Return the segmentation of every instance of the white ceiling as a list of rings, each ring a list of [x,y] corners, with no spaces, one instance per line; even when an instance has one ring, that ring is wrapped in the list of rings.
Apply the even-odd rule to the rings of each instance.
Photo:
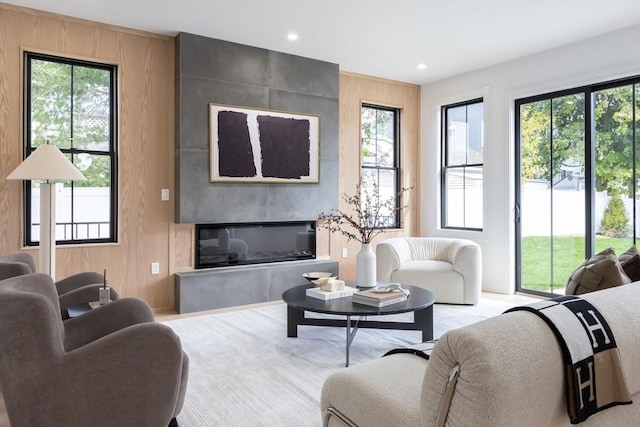
[[[640,23],[640,0],[300,0],[0,0],[8,3],[171,36],[185,32],[337,63],[342,70],[419,84],[426,83],[634,25]],[[288,32],[296,32],[300,37],[293,43],[287,39]],[[416,68],[419,62],[428,65],[423,71]]]

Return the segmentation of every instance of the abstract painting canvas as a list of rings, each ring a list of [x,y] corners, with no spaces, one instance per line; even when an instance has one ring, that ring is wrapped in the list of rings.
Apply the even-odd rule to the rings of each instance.
[[[262,110],[244,107],[209,104],[210,144],[210,182],[277,183],[319,183],[319,117],[295,113]]]

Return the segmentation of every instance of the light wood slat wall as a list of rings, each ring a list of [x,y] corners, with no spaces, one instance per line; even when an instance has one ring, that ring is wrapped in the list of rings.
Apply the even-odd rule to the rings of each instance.
[[[340,75],[339,112],[340,162],[340,177],[339,182],[340,194],[353,194],[359,178],[360,166],[360,115],[362,103],[400,108],[401,118],[401,185],[406,187],[415,186],[405,200],[409,207],[404,211],[401,219],[402,229],[388,231],[375,239],[373,245],[386,238],[401,236],[417,236],[419,232],[418,212],[419,208],[418,190],[419,174],[418,166],[419,148],[420,86],[351,73],[342,71]],[[355,259],[361,243],[353,241],[347,243],[346,238],[338,234],[328,235],[330,258],[340,262],[340,277],[347,280],[355,280]],[[342,248],[347,248],[348,258],[342,258]],[[341,209],[347,208],[341,199],[340,204]]]
[[[25,250],[38,257],[37,248],[22,249],[22,183],[3,179],[22,161],[22,75],[24,50],[34,51],[118,65],[119,74],[119,240],[117,244],[65,247],[57,247],[57,277],[61,278],[80,271],[107,269],[109,279],[121,295],[142,298],[157,310],[173,308],[173,278],[169,271],[169,247],[173,216],[173,202],[161,202],[160,197],[161,188],[169,188],[173,194],[174,111],[174,39],[170,38],[8,5],[0,4],[0,234],[0,254]],[[160,275],[150,275],[150,263],[160,262]]]
[[[123,296],[143,298],[157,311],[173,310],[173,273],[194,269],[194,225],[173,223],[173,202],[160,202],[160,190],[167,187],[174,195],[174,40],[170,38],[0,3],[0,145],[0,253],[27,251],[38,257],[37,248],[23,248],[21,183],[3,179],[22,161],[22,56],[24,49],[115,64],[119,67],[119,239],[118,244],[65,247],[58,247],[56,267],[59,278],[81,271],[107,269],[109,279]],[[340,193],[352,193],[358,179],[360,159],[360,104],[364,102],[401,108],[402,117],[402,183],[406,186],[418,184],[420,87],[413,85],[340,71]],[[340,262],[341,278],[355,279],[355,257],[359,249],[358,242],[346,242],[342,236],[321,231],[318,237],[318,256],[327,256]],[[418,235],[418,192],[416,187],[408,199],[410,207],[403,215],[403,229],[386,233],[378,239],[401,235]],[[160,275],[150,275],[150,263],[160,261]],[[344,247],[348,249],[348,258],[340,258]]]
[[[195,265],[195,226],[192,224],[184,224],[172,223],[170,237],[171,237],[170,252],[170,257],[172,268],[172,273],[193,270]]]

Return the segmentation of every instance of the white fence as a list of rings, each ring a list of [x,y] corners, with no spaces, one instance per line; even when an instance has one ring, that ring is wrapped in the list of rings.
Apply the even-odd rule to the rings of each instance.
[[[63,183],[57,183],[56,188],[55,214],[56,222],[56,240],[70,239],[72,232],[75,238],[82,239],[109,238],[110,230],[109,226],[110,216],[110,188],[81,187],[75,188],[75,194],[73,210],[71,200],[71,187],[63,187]],[[32,240],[39,241],[40,206],[40,188],[33,188],[31,212],[33,224],[37,224],[32,227]]]
[[[585,227],[585,190],[554,189],[552,193],[546,185],[527,185],[521,196],[521,224],[523,236],[550,236],[551,221],[553,217],[553,235],[584,235]],[[595,214],[594,223],[596,233],[600,232],[600,225],[607,205],[608,197],[606,192],[597,192],[595,200]],[[631,224],[633,209],[633,199],[627,198],[622,198]],[[551,210],[552,196],[553,198],[553,216]]]

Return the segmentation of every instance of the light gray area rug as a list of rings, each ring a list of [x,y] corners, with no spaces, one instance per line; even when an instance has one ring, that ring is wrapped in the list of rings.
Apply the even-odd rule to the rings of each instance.
[[[274,305],[218,314],[206,315],[164,322],[180,336],[184,349],[190,358],[189,382],[183,409],[178,418],[180,427],[231,426],[237,427],[262,426],[269,427],[292,426],[321,426],[320,397],[323,382],[333,372],[345,368],[345,348],[346,332],[344,328],[299,326],[297,338],[286,338],[286,304]],[[350,366],[380,357],[390,349],[418,344],[422,335],[417,331],[407,331],[360,329],[351,345]],[[464,326],[500,314],[514,304],[483,298],[478,306],[434,305],[434,337],[438,337],[448,330]],[[397,320],[410,320],[412,314],[392,316]]]

